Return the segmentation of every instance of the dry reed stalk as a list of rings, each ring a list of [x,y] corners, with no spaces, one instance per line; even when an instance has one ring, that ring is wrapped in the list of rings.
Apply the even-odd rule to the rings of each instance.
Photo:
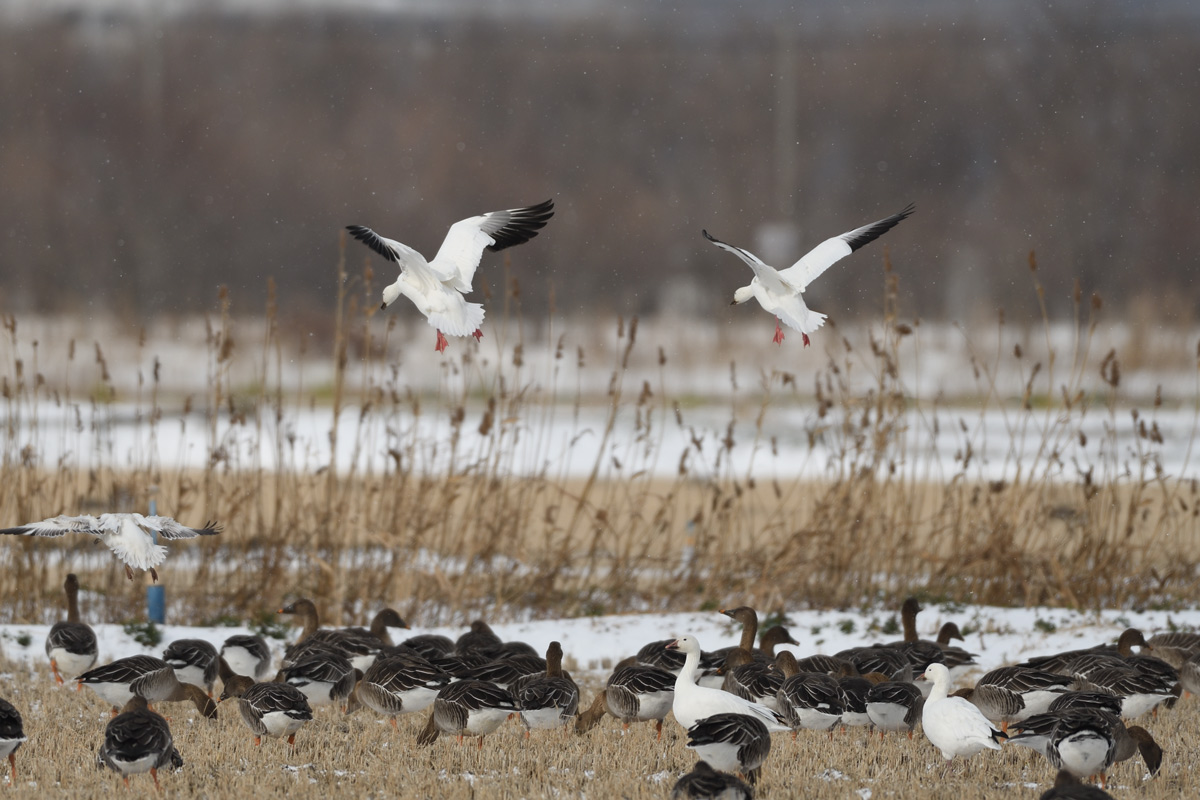
[[[732,396],[726,433],[719,439],[694,432],[668,385],[662,351],[658,386],[625,387],[626,369],[637,344],[637,319],[619,323],[604,416],[595,459],[581,478],[562,471],[549,432],[554,419],[571,412],[578,428],[584,392],[564,393],[555,366],[549,376],[529,376],[520,344],[496,343],[495,357],[468,348],[444,365],[448,377],[438,398],[415,394],[403,383],[401,363],[374,362],[371,274],[349,279],[340,260],[332,384],[289,397],[281,390],[284,353],[272,292],[256,385],[232,386],[231,363],[252,356],[237,346],[229,291],[219,293],[219,320],[208,326],[204,423],[210,456],[202,469],[113,454],[106,434],[118,414],[104,352],[97,342],[95,365],[75,365],[73,344],[64,389],[50,393],[37,370],[44,353],[20,340],[15,319],[4,320],[11,357],[3,377],[6,423],[0,463],[0,516],[6,525],[66,513],[143,509],[153,491],[161,511],[186,520],[220,518],[227,532],[214,540],[177,548],[162,571],[172,583],[172,619],[181,623],[260,614],[289,592],[313,596],[338,624],[356,622],[386,599],[425,624],[507,614],[561,615],[721,605],[733,596],[774,609],[796,604],[847,605],[921,591],[930,596],[1001,604],[1041,603],[1089,606],[1194,602],[1198,596],[1191,566],[1200,558],[1200,486],[1163,473],[1156,404],[1145,412],[1121,410],[1120,362],[1114,351],[1098,363],[1105,394],[1085,391],[1100,302],[1093,299],[1061,386],[1050,383],[1055,367],[1025,366],[1019,346],[1012,355],[1028,377],[1018,407],[997,391],[994,377],[1006,353],[972,351],[981,386],[979,418],[913,393],[901,378],[904,360],[920,358],[921,325],[898,318],[898,278],[885,260],[883,327],[864,348],[834,347],[808,398],[785,371],[763,374],[750,390],[740,388],[736,362],[729,365]],[[103,619],[137,617],[141,587],[123,584],[102,553],[77,543],[12,541],[1,552],[0,597],[6,621],[53,619],[62,572],[72,568],[99,592]],[[758,480],[754,460],[744,472],[731,466],[734,449],[775,450],[764,423],[780,406],[811,404],[807,435],[832,453],[820,479]],[[305,469],[286,428],[290,405],[311,407],[327,395],[331,403],[329,441],[377,456],[364,467]],[[58,433],[94,457],[95,468],[41,464],[37,444],[47,432],[39,410],[47,403],[74,411]],[[984,413],[992,407],[1004,414],[1011,479],[991,482],[980,476],[976,446]],[[1063,454],[1097,412],[1107,420],[1101,459],[1091,464],[1069,464]],[[149,395],[138,393],[133,412],[152,438],[169,441],[155,361]],[[929,469],[910,428],[930,441],[954,441],[959,453],[951,475]],[[683,453],[664,452],[664,431],[672,424],[692,439]],[[367,366],[360,386],[345,385],[352,343]],[[1128,423],[1137,434],[1131,452],[1118,451],[1116,431]],[[531,453],[542,467],[530,476],[513,474]],[[616,440],[620,416],[633,419],[632,435]],[[437,419],[434,435],[420,433],[416,420]],[[872,376],[864,393],[849,378],[858,373]],[[183,443],[192,400],[178,422]],[[439,473],[416,468],[421,463],[447,464]],[[736,441],[749,414],[750,441]],[[520,290],[513,284],[504,301],[516,305]],[[662,476],[664,463],[678,463],[675,476]],[[71,395],[77,385],[92,387],[85,398]],[[1083,319],[1082,292],[1077,292],[1077,320]],[[504,369],[484,370],[492,357]],[[233,444],[250,441],[249,455]]]

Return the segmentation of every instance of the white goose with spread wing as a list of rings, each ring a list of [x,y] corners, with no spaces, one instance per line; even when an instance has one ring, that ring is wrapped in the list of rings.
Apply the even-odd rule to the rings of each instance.
[[[784,338],[780,322],[800,332],[805,346],[810,344],[809,335],[823,325],[826,315],[812,311],[805,305],[802,296],[810,284],[833,264],[882,235],[913,213],[915,207],[911,204],[900,212],[886,218],[831,238],[818,245],[789,268],[780,270],[768,265],[748,250],[730,245],[715,238],[704,229],[703,236],[715,245],[737,256],[754,270],[755,276],[749,285],[737,289],[732,304],[741,304],[753,298],[767,311],[776,316],[777,322],[774,343],[781,344]]]
[[[436,351],[442,352],[448,344],[445,335],[482,338],[483,305],[465,301],[464,295],[472,290],[472,279],[485,249],[493,252],[526,242],[538,235],[554,213],[553,199],[540,204],[522,208],[491,212],[459,221],[452,225],[435,257],[430,262],[414,249],[394,240],[383,238],[367,227],[355,225],[346,226],[351,235],[400,268],[400,274],[395,282],[384,288],[381,307],[386,309],[402,295],[408,297],[437,331]]]
[[[26,525],[0,529],[0,534],[47,537],[59,537],[69,533],[86,533],[99,537],[124,564],[127,577],[132,581],[134,568],[149,571],[154,581],[159,580],[155,568],[165,560],[167,552],[164,546],[155,542],[152,533],[166,540],[173,540],[215,535],[222,531],[218,524],[210,522],[201,528],[186,527],[172,518],[161,516],[146,516],[136,513],[106,513],[96,517],[90,515],[72,516],[63,515]]]

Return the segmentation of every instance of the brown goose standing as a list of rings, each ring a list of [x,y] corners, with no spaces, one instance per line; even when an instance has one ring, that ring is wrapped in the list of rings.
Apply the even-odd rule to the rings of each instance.
[[[426,726],[418,736],[417,743],[424,746],[434,743],[440,732],[456,735],[460,744],[464,736],[478,736],[481,749],[483,737],[497,729],[511,715],[518,710],[514,699],[508,691],[493,684],[477,680],[467,679],[450,684],[439,692]]]
[[[348,699],[346,713],[353,713],[361,704],[389,717],[393,728],[398,731],[396,717],[402,714],[420,711],[432,705],[439,691],[451,683],[453,677],[416,654],[400,653],[377,659],[354,687]]]
[[[76,575],[70,572],[65,579],[64,586],[67,602],[67,620],[55,623],[50,629],[45,644],[45,650],[49,659],[55,680],[61,686],[65,678],[73,678],[91,668],[96,662],[98,655],[97,639],[92,627],[81,621],[78,606],[79,583]]]
[[[743,774],[751,785],[757,784],[760,768],[771,751],[771,736],[764,723],[758,719],[740,714],[721,713],[701,720],[688,729],[688,747],[704,761],[718,771]]]
[[[676,676],[664,669],[639,663],[633,657],[618,665],[607,680],[605,689],[598,693],[591,707],[579,715],[576,724],[576,732],[583,733],[595,726],[606,712],[617,718],[626,730],[634,721],[656,721],[657,738],[661,740],[664,718],[672,709]]]
[[[295,662],[281,669],[275,678],[276,682],[285,683],[301,691],[312,705],[322,705],[337,704],[349,697],[362,674],[350,661],[338,652],[322,648],[310,651]]]
[[[563,671],[561,665],[563,654],[560,642],[552,641],[547,649],[545,674],[525,677],[512,686],[512,691],[528,736],[533,728],[564,728],[578,712],[580,696],[578,686]]]
[[[879,730],[882,739],[885,731],[906,731],[911,741],[916,723],[920,720],[924,699],[922,693],[914,684],[906,682],[886,681],[875,684],[868,693],[866,706],[868,717]]]
[[[168,723],[162,716],[148,709],[146,699],[140,696],[134,696],[124,706],[122,712],[111,720],[105,730],[104,740],[97,754],[97,763],[102,766],[107,766],[120,774],[127,788],[130,775],[150,772],[157,790],[161,790],[157,777],[157,770],[168,765],[179,767],[183,766],[183,760],[174,746],[173,740]]]
[[[15,763],[15,753],[27,739],[23,729],[23,720],[18,710],[6,700],[0,699],[0,757],[7,757],[10,764],[11,772],[10,785],[15,785],[16,776]]]
[[[219,667],[224,684],[220,700],[236,699],[240,714],[244,723],[253,733],[255,747],[260,745],[262,736],[281,737],[286,736],[289,745],[294,749],[295,733],[313,718],[312,710],[304,694],[293,686],[278,682],[256,683],[249,677],[232,673],[227,664],[222,663]]]
[[[86,685],[110,705],[115,716],[123,706],[137,694],[132,687],[135,682],[146,677],[165,672],[174,677],[173,669],[163,660],[148,655],[136,655],[116,660],[106,665],[92,669],[76,677],[79,686]],[[148,698],[152,702],[159,698]]]
[[[1099,773],[1103,787],[1107,770],[1114,764],[1127,759],[1140,752],[1151,774],[1156,774],[1162,763],[1162,750],[1147,730],[1137,726],[1125,726],[1118,717],[1105,711],[1089,708],[1074,708],[1069,710],[1033,716],[1020,723],[1021,733],[1009,739],[1010,743],[1030,748],[1042,754],[1056,769],[1069,771],[1080,779]]]
[[[173,668],[179,681],[183,683],[193,684],[205,690],[210,698],[218,672],[217,663],[219,653],[216,648],[206,640],[198,639],[179,639],[170,643],[163,653],[163,660]]]

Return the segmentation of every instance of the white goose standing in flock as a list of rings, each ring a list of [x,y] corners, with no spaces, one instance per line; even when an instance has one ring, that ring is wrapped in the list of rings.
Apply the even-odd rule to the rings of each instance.
[[[687,730],[698,722],[720,713],[731,713],[747,715],[760,719],[770,732],[790,731],[778,713],[768,708],[719,689],[703,687],[696,684],[701,649],[697,639],[692,636],[682,636],[667,645],[667,649],[678,649],[686,655],[684,664],[676,678],[672,710],[678,722]]]
[[[755,276],[750,284],[736,290],[732,304],[741,304],[753,298],[766,310],[776,316],[777,322],[773,343],[781,344],[784,338],[780,322],[800,332],[805,346],[810,344],[809,334],[821,327],[827,315],[812,311],[804,303],[802,295],[810,284],[833,264],[876,239],[913,213],[915,206],[910,203],[904,210],[891,216],[826,240],[814,248],[789,268],[779,270],[768,265],[755,255],[747,250],[724,243],[703,230],[704,237],[717,246],[737,256],[753,269]]]
[[[201,528],[186,527],[170,517],[160,516],[146,516],[136,513],[103,513],[98,518],[90,515],[72,516],[63,515],[26,525],[0,529],[0,534],[47,537],[58,537],[70,532],[91,534],[100,538],[124,564],[127,577],[133,579],[133,568],[148,571],[157,583],[158,577],[155,567],[165,560],[167,552],[164,546],[156,543],[151,532],[166,540],[173,540],[215,535],[221,532],[221,526],[210,521]]]
[[[481,304],[467,302],[462,295],[472,291],[472,279],[485,249],[495,252],[530,241],[554,214],[553,199],[540,204],[522,208],[491,212],[459,221],[452,225],[435,257],[430,262],[414,249],[394,240],[381,237],[369,228],[357,225],[346,226],[351,235],[400,268],[400,274],[395,282],[384,288],[381,308],[386,309],[402,294],[408,297],[437,331],[436,351],[443,352],[448,343],[444,335],[481,338],[484,310]]]
[[[949,671],[943,664],[929,664],[923,675],[934,684],[922,710],[922,727],[926,736],[941,752],[948,764],[957,756],[969,757],[985,749],[1001,750],[999,740],[1007,737],[990,722],[976,706],[964,698],[948,696],[949,682]]]

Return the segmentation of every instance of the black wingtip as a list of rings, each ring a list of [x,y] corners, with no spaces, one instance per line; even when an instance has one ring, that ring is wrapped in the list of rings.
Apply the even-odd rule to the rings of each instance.
[[[705,238],[711,242],[717,243],[719,241],[709,233],[706,229],[702,229],[702,233]]]
[[[540,231],[554,215],[554,200],[552,198],[539,204],[512,210],[510,220],[504,227],[492,234],[494,242],[486,248],[492,252],[497,252],[516,245],[522,244],[536,237]]]
[[[901,212],[867,225],[843,235],[843,240],[855,251],[878,238],[915,212],[915,203],[910,202]]]

